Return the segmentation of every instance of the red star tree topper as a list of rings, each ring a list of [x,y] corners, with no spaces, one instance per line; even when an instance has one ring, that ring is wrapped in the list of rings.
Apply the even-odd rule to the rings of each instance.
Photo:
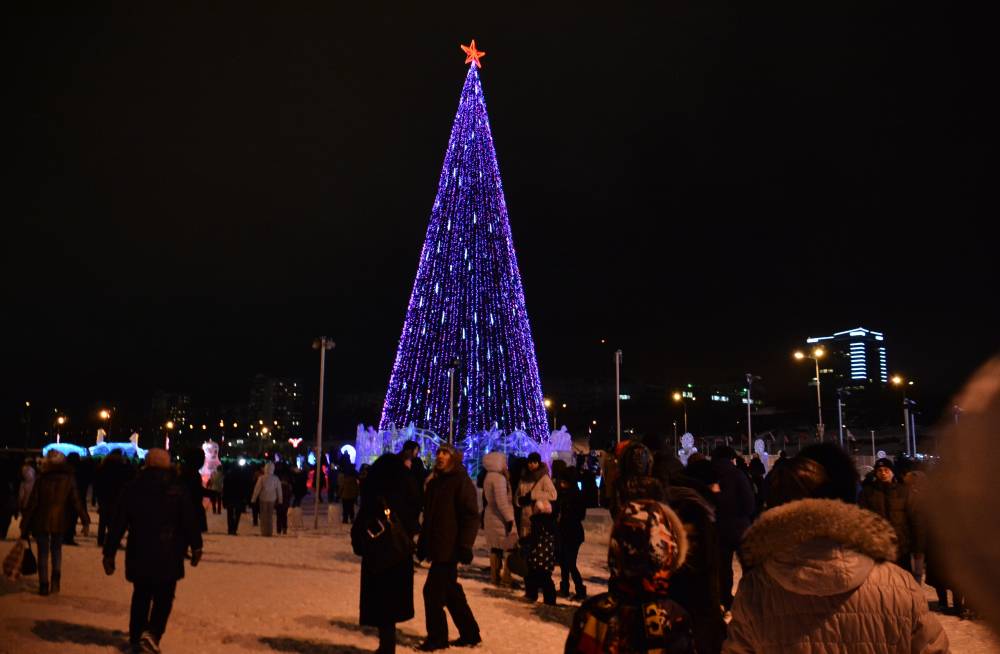
[[[486,52],[477,50],[475,41],[473,38],[469,46],[463,45],[460,46],[467,56],[466,55],[465,64],[474,63],[477,68],[481,68],[481,64],[480,59],[486,55]]]

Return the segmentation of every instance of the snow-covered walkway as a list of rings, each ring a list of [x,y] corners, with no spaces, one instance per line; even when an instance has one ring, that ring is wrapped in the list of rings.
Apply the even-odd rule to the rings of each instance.
[[[225,515],[210,515],[203,562],[196,568],[187,568],[186,578],[179,583],[173,611],[162,645],[164,652],[303,652],[321,654],[351,654],[374,651],[378,641],[374,633],[357,626],[359,560],[350,549],[348,526],[341,524],[337,508],[327,523],[326,505],[322,505],[319,534],[308,528],[282,537],[262,538],[252,526],[249,513],[244,516],[238,537],[225,535]],[[105,577],[95,539],[79,537],[80,547],[64,547],[62,593],[47,597],[37,596],[37,575],[14,584],[0,580],[0,653],[52,653],[117,652],[125,647],[131,586],[123,579],[124,555],[120,552],[115,576]],[[461,572],[463,584],[485,640],[477,653],[561,652],[575,604],[559,598],[559,606],[530,605],[519,598],[520,592],[488,585],[486,550],[479,546],[476,561]],[[591,594],[606,590],[606,523],[596,511],[588,518],[587,541],[580,553],[580,567]],[[981,624],[941,616],[956,654],[1000,652],[1000,642]],[[400,650],[407,651],[421,641],[425,632],[421,590],[427,570],[418,568],[415,583],[416,618],[399,626]],[[6,541],[0,553],[5,555],[13,542]],[[312,517],[308,507],[305,524],[311,527]],[[451,637],[458,637],[452,625]]]

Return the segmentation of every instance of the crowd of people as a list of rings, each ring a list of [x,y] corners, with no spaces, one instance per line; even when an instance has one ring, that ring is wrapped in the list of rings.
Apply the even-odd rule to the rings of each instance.
[[[769,469],[756,457],[747,462],[727,445],[715,448],[709,457],[695,453],[684,466],[670,451],[626,440],[604,462],[600,499],[589,467],[553,461],[551,469],[536,453],[522,459],[496,452],[484,455],[476,481],[467,474],[461,450],[441,444],[430,470],[425,470],[417,442],[408,441],[398,453],[387,453],[359,471],[346,459],[310,485],[332,502],[340,501],[342,522],[351,524],[351,546],[361,558],[360,623],[378,628],[380,653],[395,652],[396,624],[414,618],[413,582],[415,565],[430,564],[422,592],[427,634],[418,650],[477,646],[483,635],[459,580],[459,566],[471,564],[478,531],[483,530],[491,584],[513,588],[522,577],[525,600],[555,605],[559,596],[580,602],[565,645],[566,652],[645,652],[716,653],[852,651],[947,652],[949,640],[925,601],[919,582],[924,577],[938,591],[937,611],[969,615],[961,593],[950,580],[928,534],[923,497],[926,474],[881,458],[862,481],[851,458],[834,444],[812,444],[790,459],[782,453]],[[206,498],[215,514],[226,510],[228,534],[237,535],[241,517],[249,508],[262,536],[288,533],[289,511],[299,511],[309,485],[304,470],[269,462],[261,466],[225,465],[204,481],[200,473],[204,460],[194,453],[175,466],[164,450],[150,450],[142,469],[115,451],[95,467],[51,450],[38,466],[0,461],[0,535],[5,537],[12,518],[21,517],[21,537],[37,543],[40,594],[60,592],[62,545],[72,543],[78,522],[88,534],[87,487],[98,510],[97,536],[108,575],[115,571],[115,554],[127,533],[125,574],[134,587],[128,635],[134,651],[158,651],[186,556],[196,566],[201,557]],[[609,590],[590,597],[577,564],[588,506],[605,505],[613,520],[608,552]],[[734,594],[734,556],[744,574]],[[447,610],[459,634],[449,641]]]

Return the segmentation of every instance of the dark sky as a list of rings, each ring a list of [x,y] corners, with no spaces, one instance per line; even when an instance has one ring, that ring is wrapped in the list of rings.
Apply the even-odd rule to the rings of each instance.
[[[645,9],[583,3],[399,3],[229,3],[188,9],[129,2],[96,3],[86,12],[23,15],[8,20],[12,73],[7,84],[9,166],[3,284],[8,332],[2,354],[9,384],[4,415],[29,397],[43,403],[146,402],[154,387],[189,391],[199,403],[244,399],[252,373],[315,376],[311,338],[324,332],[339,342],[330,364],[333,392],[382,391],[387,381],[465,71],[459,44],[474,38],[486,54],[482,76],[543,379],[611,376],[611,357],[594,346],[602,336],[624,349],[626,379],[668,382],[724,380],[759,370],[775,391],[801,388],[805,374],[787,355],[807,335],[864,326],[888,333],[890,365],[947,394],[999,345],[997,240],[985,229],[986,139],[986,34],[960,7],[873,2],[706,2],[655,2]]]

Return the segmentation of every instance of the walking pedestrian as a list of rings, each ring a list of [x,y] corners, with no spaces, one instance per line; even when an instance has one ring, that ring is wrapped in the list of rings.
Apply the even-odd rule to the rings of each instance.
[[[133,586],[129,626],[129,641],[132,652],[160,652],[160,644],[172,607],[178,580],[184,577],[184,558],[190,548],[192,568],[197,566],[202,556],[202,540],[200,526],[185,483],[176,477],[170,466],[170,457],[166,450],[155,448],[147,452],[146,463],[136,479],[128,484],[119,504],[110,533],[103,549],[103,564],[106,575],[114,574],[116,553],[124,534],[128,533],[125,560],[125,577]]]
[[[117,506],[124,488],[131,479],[133,474],[132,468],[125,460],[120,451],[116,449],[111,451],[104,459],[95,474],[94,491],[98,501],[98,516],[97,545],[103,546],[117,510]]]
[[[224,472],[221,465],[214,469],[209,480],[209,488],[211,495],[211,504],[213,514],[221,514],[222,510],[222,496],[224,489]]]
[[[281,463],[280,470],[277,475],[281,486],[281,500],[275,504],[276,522],[276,530],[279,535],[288,533],[288,513],[292,497],[292,487],[290,473],[286,465]]]
[[[564,651],[568,654],[643,654],[654,652],[665,654],[694,654],[696,650],[689,616],[682,606],[668,597],[668,590],[672,576],[684,563],[687,551],[685,532],[679,519],[665,504],[642,498],[623,505],[611,534],[608,561],[612,576],[608,592],[591,597],[577,611],[573,618]]]
[[[378,654],[393,654],[396,644],[396,624],[414,618],[413,589],[414,563],[410,545],[420,528],[418,494],[415,480],[407,474],[403,460],[395,454],[387,453],[379,457],[371,467],[363,492],[364,496],[360,511],[351,529],[352,546],[356,554],[362,556],[360,592],[360,624],[379,628]],[[393,538],[393,525],[403,530],[402,537],[393,547],[383,548],[372,543],[374,538]]]
[[[358,476],[355,471],[353,465],[348,465],[342,472],[338,481],[339,486],[338,493],[340,497],[342,505],[342,520],[343,524],[349,524],[354,520],[355,514],[355,505],[360,492]]]
[[[505,564],[505,552],[512,550],[516,535],[512,538],[514,523],[514,512],[511,497],[512,493],[508,476],[506,458],[502,452],[490,452],[483,457],[482,466],[487,471],[483,486],[483,497],[486,504],[483,515],[483,525],[487,547],[490,551],[490,579],[493,584],[499,586],[503,582],[510,583],[510,569]]]
[[[274,464],[269,462],[265,465],[263,474],[258,479],[253,492],[251,502],[259,502],[260,510],[260,515],[259,519],[261,535],[265,537],[271,537],[274,526],[274,504],[282,502],[282,490],[280,481],[274,474]]]
[[[731,610],[733,599],[733,556],[738,549],[743,534],[750,525],[756,506],[756,502],[749,476],[736,466],[737,453],[731,447],[722,445],[712,450],[711,467],[718,478],[719,490],[716,516],[719,536],[719,565],[720,599],[725,611]]]
[[[586,516],[586,506],[582,491],[578,486],[576,468],[566,468],[557,480],[557,487],[559,510],[558,514],[559,554],[560,572],[561,576],[559,596],[570,597],[570,578],[572,578],[575,590],[573,600],[585,601],[587,592],[577,565],[578,554],[585,538],[583,522]]]
[[[227,534],[232,535],[237,535],[240,520],[246,509],[247,502],[252,492],[249,475],[242,466],[234,465],[225,473],[223,484],[223,501],[227,515]]]
[[[89,516],[76,488],[75,477],[63,454],[53,448],[47,453],[42,465],[42,473],[33,485],[31,493],[22,512],[21,538],[27,540],[30,534],[35,537],[38,553],[39,594],[43,596],[61,591],[62,547],[71,516],[79,516],[83,523],[83,536],[89,536]],[[51,578],[48,572],[51,555]]]
[[[923,545],[925,541],[923,525],[920,520],[911,495],[911,489],[902,483],[895,475],[892,461],[886,457],[876,461],[874,468],[874,479],[863,486],[858,502],[860,506],[874,512],[886,519],[895,531],[898,539],[896,564],[906,570],[914,572],[914,562],[919,570],[923,568]]]
[[[457,577],[457,567],[459,563],[467,564],[473,561],[473,547],[479,527],[479,514],[475,487],[462,463],[462,453],[451,445],[442,444],[437,451],[434,469],[426,484],[425,495],[424,519],[418,543],[418,557],[431,563],[423,591],[426,619],[427,639],[418,647],[422,652],[448,648],[448,627],[445,611],[446,606],[459,632],[459,639],[449,644],[459,646],[474,646],[481,642],[480,630]]]

